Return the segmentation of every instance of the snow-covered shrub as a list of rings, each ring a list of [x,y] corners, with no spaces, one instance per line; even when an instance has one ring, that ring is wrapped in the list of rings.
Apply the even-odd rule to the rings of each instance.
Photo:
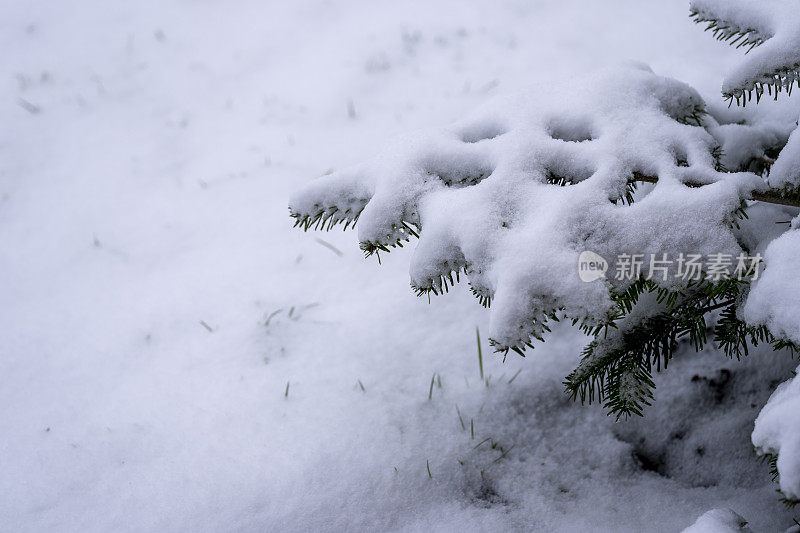
[[[543,340],[552,321],[569,320],[594,336],[579,365],[565,380],[566,391],[577,399],[602,402],[617,418],[642,413],[653,397],[652,372],[666,366],[682,339],[699,351],[710,339],[731,358],[747,354],[748,344],[769,343],[794,353],[800,343],[800,309],[797,220],[787,226],[800,204],[800,139],[795,120],[744,119],[740,114],[710,106],[687,84],[658,75],[639,64],[587,76],[542,84],[521,95],[496,100],[455,125],[400,140],[369,162],[319,178],[293,196],[289,206],[296,225],[306,230],[357,226],[360,246],[367,256],[380,254],[419,238],[410,265],[411,286],[420,295],[441,294],[465,277],[480,303],[491,308],[491,341],[497,352],[524,354],[536,339]],[[723,96],[737,105],[787,91],[798,81],[800,54],[800,13],[795,2],[693,1],[692,18],[708,25],[718,38],[754,51],[723,83]],[[778,454],[777,466],[786,498],[797,499],[800,480],[800,421],[795,384],[782,386],[759,419],[753,441],[765,452]]]

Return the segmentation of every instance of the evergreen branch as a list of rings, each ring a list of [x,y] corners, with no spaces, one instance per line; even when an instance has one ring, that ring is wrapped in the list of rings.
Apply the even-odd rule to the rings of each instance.
[[[582,403],[601,402],[617,419],[626,418],[632,414],[641,415],[644,407],[652,402],[654,385],[652,371],[667,367],[681,339],[686,338],[695,350],[700,351],[707,341],[705,314],[724,307],[734,307],[733,318],[735,319],[735,302],[744,282],[737,280],[725,280],[715,283],[704,281],[690,283],[683,291],[671,291],[656,286],[652,281],[640,278],[623,292],[613,295],[618,307],[617,323],[613,327],[618,331],[609,337],[607,327],[594,330],[595,338],[584,350],[581,363],[564,381],[566,391],[573,400],[580,398]],[[656,302],[662,306],[660,311],[625,324],[622,319],[629,317],[644,293],[654,294]],[[731,351],[740,346],[738,328],[727,328],[725,337],[717,336],[714,341],[721,346],[725,344]],[[599,333],[604,329],[606,333],[600,338]]]
[[[511,350],[522,357],[526,357],[525,351],[528,349],[534,349],[533,341],[537,340],[541,342],[545,341],[544,334],[551,332],[548,322],[550,319],[558,323],[557,313],[559,309],[554,309],[550,311],[541,313],[538,319],[532,320],[533,326],[527,333],[526,340],[521,338],[514,344],[504,344],[492,338],[488,339],[489,344],[493,349],[495,353],[499,353],[503,355],[503,362]]]
[[[703,119],[708,113],[707,109],[704,103],[693,103],[691,109],[682,116],[673,117],[679,124],[701,127],[703,126]]]
[[[469,285],[470,290],[475,297],[479,300],[480,305],[486,308],[491,307],[491,303],[492,297],[489,290],[485,288],[477,286],[470,282]]]
[[[753,99],[754,92],[757,104],[765,93],[777,100],[780,93],[785,91],[790,97],[795,81],[800,88],[800,63],[793,62],[775,68],[769,71],[761,72],[748,79],[746,86],[738,87],[731,91],[723,92],[723,96],[728,102],[730,107],[735,100],[737,106],[744,106]],[[775,36],[771,32],[750,26],[745,26],[723,19],[705,11],[693,9],[690,13],[690,17],[695,23],[706,24],[705,31],[711,31],[715,38],[722,42],[726,42],[738,48],[745,48],[745,55]]]
[[[765,93],[772,97],[777,102],[779,93],[786,92],[787,96],[791,96],[792,90],[795,83],[800,87],[800,63],[794,63],[790,66],[784,66],[776,69],[771,72],[765,72],[760,74],[758,78],[751,82],[749,87],[738,88],[730,92],[723,92],[723,97],[728,103],[728,108],[735,102],[739,106],[745,107],[748,102],[752,102],[754,92],[757,105]]]
[[[756,326],[748,325],[737,318],[735,301],[724,302],[726,308],[721,313],[714,330],[715,341],[718,347],[730,358],[740,359],[741,355],[749,355],[748,343],[756,346],[761,342],[773,343],[774,339],[768,329],[764,325]]]
[[[412,237],[419,238],[419,233],[421,229],[420,225],[406,220],[401,220],[400,224],[391,223],[391,233],[387,234],[385,242],[373,241],[363,241],[359,243],[359,247],[364,253],[366,258],[376,254],[380,264],[380,257],[379,252],[389,253],[392,249],[404,247],[404,243],[409,243]]]
[[[295,219],[293,227],[300,227],[304,231],[308,231],[309,229],[329,231],[339,224],[343,224],[343,230],[347,230],[350,227],[354,227],[363,209],[363,205],[357,212],[351,209],[340,210],[335,206],[325,208],[315,204],[316,211],[312,213],[301,213],[290,210],[290,217]]]
[[[762,193],[754,191],[751,194],[754,200],[781,205],[796,207],[800,207],[800,188],[788,184],[782,188],[778,189],[774,188]]]
[[[411,286],[418,297],[431,294],[438,295],[449,292],[449,288],[460,282],[460,272],[468,273],[468,268],[466,265],[453,267],[449,265],[445,265],[445,271],[438,276],[434,277],[428,278],[425,285],[417,285],[411,281]]]
[[[800,189],[788,186],[781,189],[770,189],[763,192],[753,191],[749,194],[753,200],[780,205],[796,207],[800,207]],[[636,182],[640,182],[657,183],[659,178],[642,174],[638,172],[634,172],[631,181]],[[686,186],[694,188],[702,187],[707,184],[691,182],[683,182]]]
[[[800,353],[800,346],[792,341],[786,339],[776,338],[771,338],[767,341],[772,345],[774,351],[783,350],[788,350],[790,354],[793,359]]]
[[[748,53],[754,48],[760,45],[773,36],[753,27],[745,27],[736,24],[730,21],[726,21],[706,12],[698,10],[691,10],[690,17],[696,24],[707,24],[703,31],[710,31],[715,38],[719,41],[728,43],[736,48],[746,48],[746,53]]]
[[[613,323],[582,329],[596,338],[583,349],[582,359],[578,366],[564,381],[565,390],[573,400],[580,399],[581,403],[600,403],[619,420],[634,414],[642,416],[643,408],[652,402],[654,385],[651,373],[666,367],[683,339],[696,351],[702,350],[707,341],[706,315],[722,308],[713,331],[713,344],[730,358],[749,355],[748,345],[771,344],[774,350],[788,349],[793,357],[800,349],[796,344],[785,339],[778,339],[763,325],[749,325],[737,318],[737,307],[749,282],[736,279],[724,279],[713,283],[705,280],[689,282],[682,290],[672,291],[657,286],[654,282],[641,277],[623,291],[611,293],[617,305],[617,312]],[[633,313],[644,294],[651,294],[660,306],[657,311],[634,318]]]
[[[777,466],[778,454],[767,451],[756,449],[756,452],[762,462],[768,464],[770,477],[772,482],[777,483],[779,482],[780,476],[779,471]],[[792,498],[787,497],[779,487],[776,491],[780,496],[779,501],[785,505],[789,509],[793,509],[800,503],[800,499]]]
[[[572,399],[580,398],[582,403],[603,402],[605,408],[618,418],[626,418],[632,414],[641,415],[643,406],[649,404],[653,397],[652,369],[666,367],[677,346],[678,339],[688,335],[698,347],[705,342],[705,324],[702,313],[694,313],[687,307],[670,313],[664,312],[648,318],[624,331],[615,341],[617,345],[609,349],[601,339],[595,339],[584,349],[583,358],[577,369],[566,378],[564,384]]]
[[[579,177],[575,176],[567,176],[556,174],[551,170],[547,170],[545,177],[546,183],[563,187],[573,185],[582,181],[588,178],[588,176],[583,176]],[[637,188],[635,181],[630,181],[626,183],[625,192],[617,198],[613,198],[612,200],[615,204],[630,205],[634,202],[634,194]]]

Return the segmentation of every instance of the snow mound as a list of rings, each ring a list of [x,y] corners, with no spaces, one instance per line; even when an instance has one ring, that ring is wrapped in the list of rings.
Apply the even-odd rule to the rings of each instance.
[[[800,186],[800,128],[796,128],[791,135],[786,145],[781,152],[771,169],[769,178],[769,182],[772,187],[780,188],[787,187],[796,187]]]
[[[797,260],[800,255],[800,232],[793,229],[771,242],[764,253],[767,266],[761,279],[756,281],[742,312],[743,317],[747,322],[765,324],[775,335],[793,340],[796,344],[800,342],[800,324],[797,319],[800,290],[796,280],[800,278],[800,267]],[[781,491],[789,499],[800,499],[800,380],[795,378],[780,385],[758,416],[752,435],[752,442],[760,452],[777,455],[776,467],[779,475]],[[796,229],[797,218],[792,222]]]
[[[785,233],[770,243],[765,250],[764,259],[766,266],[760,279],[756,280],[742,311],[742,318],[749,323],[764,324],[778,337],[791,339],[796,343],[800,343],[800,324],[797,320],[800,301],[800,287],[795,281],[800,278],[800,265],[797,260],[800,255],[800,232],[794,229]]]
[[[800,380],[796,377],[781,384],[774,392],[756,420],[752,438],[753,444],[763,453],[777,454],[777,467],[779,474],[781,490],[785,497],[791,500],[800,499]]]
[[[653,254],[741,254],[741,249],[729,225],[731,214],[751,191],[766,185],[753,173],[725,173],[717,170],[718,142],[706,128],[705,104],[697,92],[686,84],[654,74],[648,67],[626,66],[564,83],[543,84],[521,96],[494,101],[471,117],[439,131],[416,134],[396,143],[377,158],[354,168],[320,178],[291,197],[290,210],[300,227],[329,229],[358,222],[360,247],[371,256],[420,236],[410,267],[411,283],[419,294],[444,292],[465,273],[476,296],[492,309],[491,337],[498,348],[521,347],[548,330],[546,319],[557,311],[592,322],[605,322],[613,305],[609,290],[625,289],[632,280],[615,278],[614,272],[588,284],[579,277],[578,262],[580,253],[590,250],[612,264],[615,257],[630,253]],[[635,190],[634,181],[643,177],[658,181],[651,191]],[[670,289],[680,280],[674,276],[653,280]]]
[[[683,530],[683,533],[733,533],[740,532],[744,533],[753,531],[750,528],[746,527],[747,521],[730,509],[714,509],[705,513],[691,526]]]

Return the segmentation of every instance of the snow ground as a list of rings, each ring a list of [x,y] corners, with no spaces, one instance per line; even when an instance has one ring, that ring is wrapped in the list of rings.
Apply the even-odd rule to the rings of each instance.
[[[292,190],[314,176],[365,159],[401,132],[446,124],[500,92],[534,83],[544,72],[562,76],[631,58],[692,84],[711,102],[718,96],[720,81],[739,56],[690,24],[684,1],[417,2],[97,1],[4,3],[0,29],[5,61],[0,66],[0,245],[2,347],[0,354],[0,529],[9,531],[432,530],[679,531],[712,507],[732,507],[758,532],[787,528],[792,518],[777,501],[766,470],[749,451],[751,422],[775,385],[788,377],[792,362],[766,351],[737,364],[714,352],[680,359],[665,377],[649,419],[616,426],[598,408],[573,405],[561,394],[560,380],[574,364],[584,339],[561,329],[531,357],[501,362],[483,353],[490,387],[479,383],[474,327],[486,328],[487,314],[463,288],[427,304],[408,289],[408,251],[392,252],[380,267],[362,258],[352,233],[306,234],[292,230],[285,203]],[[764,375],[761,389],[741,376]],[[433,374],[443,383],[428,393]]]

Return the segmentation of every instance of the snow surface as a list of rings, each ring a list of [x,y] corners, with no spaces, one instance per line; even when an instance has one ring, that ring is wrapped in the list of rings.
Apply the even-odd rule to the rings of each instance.
[[[12,531],[426,530],[681,531],[709,509],[733,507],[756,531],[786,529],[792,522],[747,440],[757,412],[794,364],[766,349],[739,363],[711,351],[678,359],[660,379],[656,402],[645,420],[615,425],[597,408],[574,405],[561,394],[560,379],[573,368],[585,339],[559,328],[534,356],[502,362],[483,352],[487,385],[479,382],[474,327],[487,331],[488,315],[462,290],[428,303],[407,290],[408,251],[394,251],[377,267],[352,246],[352,234],[303,234],[292,229],[285,207],[290,194],[310,178],[366,159],[402,132],[439,127],[486,103],[496,92],[528,86],[544,75],[563,78],[633,56],[664,75],[688,81],[709,101],[739,53],[720,46],[689,23],[684,2],[437,2],[215,2],[87,1],[79,3],[5,3],[0,24],[3,49],[0,148],[0,266],[2,280],[0,383],[0,529]],[[792,108],[782,102],[768,105],[779,115]]]

